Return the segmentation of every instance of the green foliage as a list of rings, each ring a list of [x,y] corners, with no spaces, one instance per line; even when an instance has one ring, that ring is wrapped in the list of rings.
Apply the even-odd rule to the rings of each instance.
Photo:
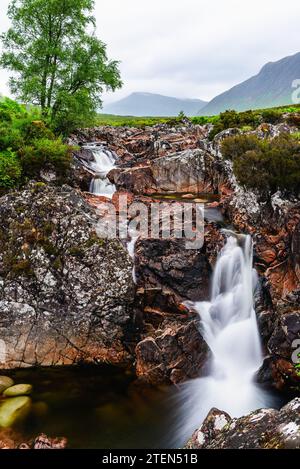
[[[71,95],[66,92],[61,98],[61,103],[54,117],[52,125],[54,130],[61,133],[66,136],[70,134],[74,129],[79,128],[93,126],[96,122],[96,114],[93,103],[89,94],[86,90],[80,90],[75,94]]]
[[[41,169],[51,169],[61,176],[68,170],[71,159],[71,152],[72,148],[62,142],[61,138],[56,138],[53,132],[41,118],[39,111],[32,107],[26,110],[26,107],[6,98],[0,102],[0,113],[5,111],[6,119],[0,122],[0,187],[2,190],[11,188],[19,185],[25,182],[29,178],[34,178],[39,180]]]
[[[55,138],[54,134],[46,125],[44,121],[40,120],[30,120],[28,121],[23,121],[20,126],[23,134],[24,139],[26,143],[38,139],[45,139],[45,138],[53,140]]]
[[[243,155],[249,151],[258,151],[261,147],[261,141],[254,135],[239,135],[235,136],[232,136],[224,139],[222,143],[222,154],[225,159],[230,160],[235,160]]]
[[[267,109],[263,111],[262,112],[261,114],[263,122],[273,124],[279,123],[282,113],[279,111],[275,109]]]
[[[219,116],[209,116],[211,117],[205,116],[196,116],[190,118],[191,122],[196,125],[217,124],[219,120]]]
[[[51,140],[47,138],[39,138],[41,139],[36,139],[29,145],[25,145],[19,149],[19,154],[25,177],[26,176],[30,178],[35,177],[43,169],[53,169],[60,175],[67,171],[70,165],[71,157],[71,148],[66,145],[59,139]]]
[[[68,111],[72,114],[72,118],[62,130],[69,131],[92,115],[101,104],[100,94],[105,90],[114,90],[121,86],[118,62],[109,60],[106,53],[106,45],[95,36],[95,19],[92,15],[94,0],[11,0],[8,11],[8,16],[11,21],[11,28],[2,36],[3,50],[0,63],[3,67],[13,72],[10,82],[11,92],[24,102],[29,102],[41,107],[43,116],[49,116],[56,130],[64,121],[64,117]],[[80,108],[80,116],[75,120],[77,113]]]
[[[229,128],[241,128],[246,127],[247,129],[257,127],[259,124],[261,119],[261,115],[251,110],[239,113],[233,110],[229,110],[220,114],[219,118],[209,136],[211,140],[220,132]]]
[[[258,189],[261,193],[268,194],[274,193],[278,190],[288,191],[298,193],[300,189],[300,143],[295,137],[288,134],[283,134],[271,140],[263,140],[255,136],[245,135],[230,137],[224,140],[222,144],[222,153],[224,157],[233,161],[233,169],[236,176],[240,183],[245,186],[254,189]]]
[[[11,188],[18,184],[20,182],[22,170],[19,159],[17,157],[11,150],[0,151],[0,190]]]
[[[147,126],[153,126],[159,124],[164,124],[169,122],[171,118],[155,117],[143,117],[125,116],[121,116],[106,114],[98,114],[96,118],[96,125],[100,126],[104,126],[123,127],[123,126],[130,127],[143,128]]]

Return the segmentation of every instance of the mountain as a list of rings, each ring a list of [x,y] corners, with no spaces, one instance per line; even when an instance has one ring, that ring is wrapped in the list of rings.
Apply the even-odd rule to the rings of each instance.
[[[182,111],[188,116],[195,116],[203,106],[207,103],[199,99],[181,99],[157,94],[136,92],[131,94],[127,97],[116,102],[104,106],[102,112],[108,114],[134,116],[177,116]]]
[[[205,106],[200,109],[198,115],[215,115],[228,109],[234,109],[238,111],[272,107],[284,105],[292,103],[292,94],[294,90],[292,87],[293,80],[300,79],[300,52],[294,55],[286,57],[276,62],[271,62],[266,64],[257,75],[235,86],[229,90],[217,96]]]

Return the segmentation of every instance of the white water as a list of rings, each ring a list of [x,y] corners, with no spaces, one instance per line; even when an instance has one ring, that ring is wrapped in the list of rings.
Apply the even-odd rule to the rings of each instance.
[[[200,315],[202,333],[212,353],[207,370],[207,376],[189,382],[181,386],[176,399],[179,410],[177,414],[177,429],[176,440],[181,444],[191,436],[194,430],[198,428],[212,407],[228,412],[233,417],[238,417],[258,408],[270,405],[270,398],[267,393],[256,386],[253,380],[255,373],[263,361],[259,335],[253,303],[253,297],[257,282],[257,273],[252,267],[252,241],[250,236],[237,236],[230,236],[217,261],[213,278],[210,302],[202,302],[194,303],[194,307]]]
[[[106,147],[98,146],[93,144],[89,144],[84,147],[92,151],[95,160],[89,163],[89,167],[95,175],[91,182],[90,187],[90,192],[94,194],[111,198],[116,190],[115,186],[108,180],[107,175],[109,171],[115,167],[115,157],[112,152],[105,148]]]

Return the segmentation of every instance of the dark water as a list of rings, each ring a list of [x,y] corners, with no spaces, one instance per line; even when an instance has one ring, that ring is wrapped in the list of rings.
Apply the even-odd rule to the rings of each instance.
[[[26,438],[31,438],[42,432],[50,436],[67,436],[70,448],[94,448],[98,449],[135,448],[161,448],[169,446],[166,440],[168,433],[168,419],[171,403],[169,397],[172,392],[171,388],[155,388],[136,386],[133,375],[114,367],[108,366],[99,367],[34,369],[20,370],[9,374],[14,378],[16,383],[31,383],[34,387],[33,398],[33,409],[31,414],[23,425],[22,432]]]
[[[112,366],[91,366],[85,367],[26,369],[4,374],[11,376],[17,383],[28,383],[33,385],[32,401],[33,405],[31,413],[19,429],[25,442],[41,433],[45,433],[50,437],[67,437],[69,448],[98,449],[154,449],[181,448],[201,422],[201,417],[190,420],[190,415],[186,410],[188,400],[184,391],[191,384],[187,383],[178,387],[160,387],[156,388],[138,385],[133,374]],[[271,392],[270,397],[270,407],[281,408],[288,400]],[[197,414],[197,407],[191,401],[191,405]],[[187,432],[182,431],[183,427],[189,428]]]

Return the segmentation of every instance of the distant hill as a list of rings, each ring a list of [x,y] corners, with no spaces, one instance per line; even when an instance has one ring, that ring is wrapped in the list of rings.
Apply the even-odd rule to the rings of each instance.
[[[229,90],[217,96],[205,106],[199,109],[198,115],[215,115],[228,109],[234,109],[238,111],[242,111],[252,109],[266,108],[284,105],[292,103],[292,82],[297,79],[300,79],[300,52],[294,55],[286,57],[276,62],[271,62],[265,65],[257,75],[235,86]]]
[[[168,116],[177,116],[182,111],[188,116],[195,116],[204,105],[208,103],[198,99],[181,99],[157,94],[136,92],[131,94],[127,97],[116,102],[104,106],[102,113],[126,116],[159,116],[163,117]]]

